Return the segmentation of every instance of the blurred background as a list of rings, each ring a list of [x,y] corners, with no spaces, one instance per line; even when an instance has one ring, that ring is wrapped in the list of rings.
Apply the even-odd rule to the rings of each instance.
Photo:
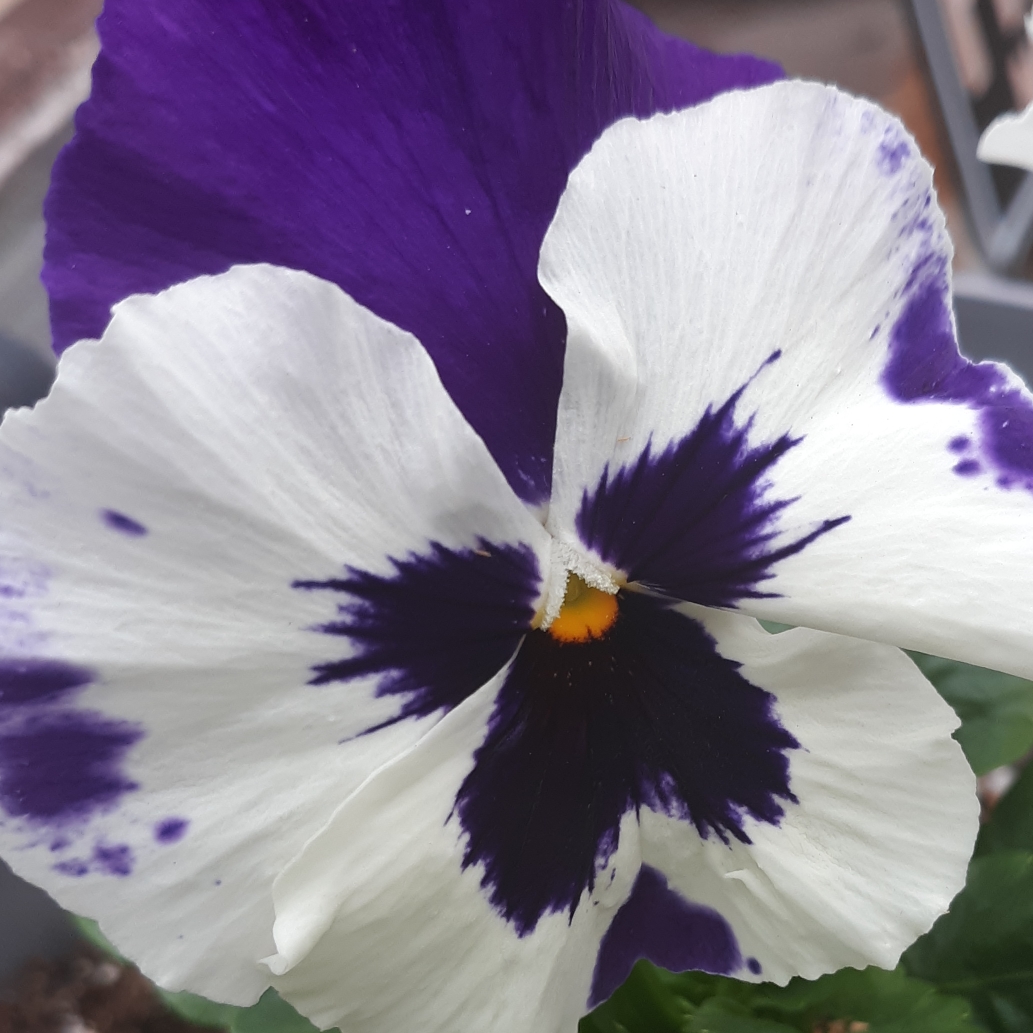
[[[956,248],[957,315],[963,346],[974,358],[1004,358],[1033,382],[1033,263],[1029,256],[1033,227],[1033,178],[1014,170],[982,166],[975,159],[975,139],[996,114],[1024,107],[1033,97],[1033,52],[1023,26],[1028,0],[635,0],[663,29],[721,52],[749,51],[779,61],[789,75],[826,81],[875,100],[902,118],[935,168],[936,185]],[[45,294],[38,280],[44,235],[42,208],[52,161],[70,134],[73,111],[89,92],[89,68],[97,49],[93,26],[101,0],[0,0],[0,409],[31,403],[47,390],[53,370]],[[4,986],[24,978],[29,958],[67,958],[79,935],[62,913],[40,892],[17,879],[0,863],[0,1004]],[[79,984],[87,989],[112,981],[111,967],[80,959]],[[1013,774],[1003,770],[982,781],[986,800],[1001,791]],[[61,1033],[104,1027],[99,1020],[88,1023],[60,1020]],[[48,992],[45,965],[32,970],[44,998]]]

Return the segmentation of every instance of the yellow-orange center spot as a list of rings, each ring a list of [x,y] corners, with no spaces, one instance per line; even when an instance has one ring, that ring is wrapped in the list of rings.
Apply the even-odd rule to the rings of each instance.
[[[570,574],[562,606],[559,613],[548,629],[548,633],[561,642],[570,643],[582,643],[602,637],[615,622],[618,612],[617,596],[592,588],[576,575]]]

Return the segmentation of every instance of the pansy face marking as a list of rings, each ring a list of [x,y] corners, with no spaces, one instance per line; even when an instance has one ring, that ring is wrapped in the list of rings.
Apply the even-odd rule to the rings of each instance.
[[[511,660],[483,743],[456,797],[454,814],[465,836],[464,867],[477,866],[492,903],[521,936],[531,934],[544,914],[574,911],[618,846],[621,819],[645,807],[691,822],[701,837],[750,842],[743,818],[777,824],[792,800],[787,752],[800,744],[778,723],[772,695],[747,682],[696,621],[672,608],[673,598],[720,606],[757,596],[771,566],[850,519],[842,516],[778,546],[778,519],[790,502],[770,498],[766,478],[781,456],[800,442],[785,435],[769,446],[750,445],[749,427],[734,420],[742,388],[716,409],[708,407],[693,432],[655,454],[648,445],[640,457],[585,489],[577,520],[581,558],[571,562],[584,571],[596,556],[618,572],[619,591],[594,588],[569,569],[559,612],[535,605],[542,579],[531,549],[496,545],[482,538],[476,548],[458,551],[434,543],[426,555],[391,561],[395,574],[380,578],[354,569],[338,579],[295,582],[295,588],[339,593],[338,618],[315,629],[351,641],[352,656],[315,665],[312,685],[379,675],[377,695],[401,697],[400,709],[387,722],[449,710],[477,691]]]

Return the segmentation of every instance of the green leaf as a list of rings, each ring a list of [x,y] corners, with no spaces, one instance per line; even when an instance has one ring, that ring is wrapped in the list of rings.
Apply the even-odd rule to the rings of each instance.
[[[975,773],[979,775],[1020,758],[1033,747],[1033,683],[1017,677],[919,653],[909,653],[912,658],[958,715],[963,723],[955,735]]]
[[[940,993],[934,986],[899,971],[846,969],[813,981],[794,979],[784,988],[769,983],[751,984],[728,978],[695,973],[673,975],[640,961],[626,983],[602,1006],[581,1022],[582,1033],[807,1033],[836,1024],[849,1033],[853,1023],[856,1032],[879,1033],[981,1033],[966,999]]]
[[[217,1003],[196,995],[184,991],[172,993],[155,987],[156,992],[170,1010],[186,1020],[196,1025],[218,1029],[230,1029],[236,1013],[243,1010],[230,1005]]]
[[[976,856],[1008,850],[1023,850],[1033,852],[1033,766],[1026,766],[1016,782],[995,807],[989,821],[981,828],[976,847]]]
[[[734,1000],[716,997],[706,1001],[695,1010],[684,1028],[687,1033],[797,1033],[797,1027],[751,1015],[747,1007]]]
[[[688,1012],[685,1001],[680,995],[671,991],[667,985],[671,978],[670,974],[643,961],[639,961],[623,985],[607,1001],[581,1020],[578,1033],[683,1033]]]
[[[982,1024],[995,1033],[1023,1033],[1033,1030],[1033,854],[1025,851],[1008,851],[978,858],[971,863],[967,884],[951,905],[951,910],[905,953],[903,961],[909,973],[937,986],[942,992],[967,996]]]
[[[231,1033],[317,1033],[317,1027],[303,1017],[290,1005],[279,997],[275,990],[269,989],[253,1007],[234,1009],[235,1015],[230,1025]]]

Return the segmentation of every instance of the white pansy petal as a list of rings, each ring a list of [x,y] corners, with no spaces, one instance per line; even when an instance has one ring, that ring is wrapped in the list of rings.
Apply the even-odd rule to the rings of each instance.
[[[997,117],[986,129],[980,138],[977,149],[977,157],[984,162],[1020,167],[1029,170],[1033,170],[1033,103],[1020,113],[1008,113]]]
[[[99,918],[102,929],[160,983],[240,1004],[253,1002],[270,981],[261,959],[274,952],[271,883],[369,773],[397,755],[508,662],[533,614],[550,548],[546,534],[521,504],[441,386],[433,365],[415,339],[366,312],[334,286],[302,273],[255,265],[122,302],[101,342],[82,342],[63,357],[55,388],[35,410],[10,413],[0,431],[0,847],[12,866],[75,911]],[[396,628],[409,629],[400,653]]]
[[[606,570],[694,602],[902,645],[1033,675],[1028,616],[1033,608],[1033,401],[1015,377],[1000,366],[969,363],[957,355],[949,298],[950,244],[932,190],[931,170],[898,122],[869,103],[815,84],[784,82],[643,122],[627,119],[608,130],[572,175],[543,248],[539,276],[566,314],[569,330],[549,526],[560,539],[593,555]]]
[[[604,996],[641,955],[674,969],[693,967],[782,983],[799,974],[810,979],[845,966],[893,968],[903,950],[941,914],[962,885],[979,822],[974,777],[951,733],[958,720],[905,654],[891,647],[803,629],[770,636],[751,618],[684,605],[679,611],[702,622],[723,656],[740,663],[743,678],[774,695],[777,718],[800,745],[789,751],[789,788],[795,799],[783,801],[784,814],[776,822],[747,817],[743,826],[749,842],[700,836],[692,823],[651,809],[642,811],[640,831],[643,868],[633,892],[604,938],[595,978],[596,996]]]
[[[477,769],[474,757],[485,738],[502,676],[455,709],[407,754],[376,773],[339,811],[275,884],[277,955],[269,959],[279,992],[321,1027],[337,1026],[352,1033],[414,1028],[431,1033],[489,1029],[498,1033],[559,1033],[573,1029],[584,1010],[599,940],[637,871],[638,845],[633,820],[626,821],[611,869],[622,873],[611,881],[601,879],[594,894],[585,893],[573,912],[550,912],[522,935],[489,902],[482,866],[465,863],[468,840],[454,804]],[[512,817],[500,806],[494,820],[503,824]]]

